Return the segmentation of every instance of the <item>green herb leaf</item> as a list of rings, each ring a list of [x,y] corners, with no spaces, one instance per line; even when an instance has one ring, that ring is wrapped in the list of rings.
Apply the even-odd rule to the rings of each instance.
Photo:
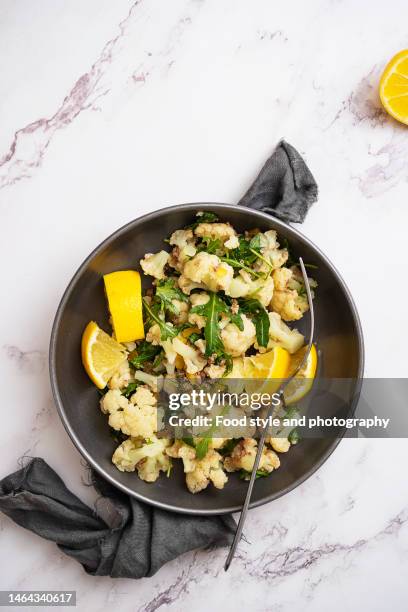
[[[202,338],[201,334],[196,332],[194,332],[189,335],[188,339],[190,342],[190,343],[194,345],[194,343],[198,340]]]
[[[195,448],[195,446],[194,439],[191,437],[183,437],[182,440],[185,444],[194,448]]]
[[[211,438],[202,438],[196,443],[195,447],[196,453],[196,457],[198,460],[202,460],[206,455],[208,451],[209,444],[211,440]]]
[[[204,335],[206,342],[206,349],[205,356],[208,357],[214,354],[219,355],[224,354],[224,347],[220,335],[219,318],[222,313],[228,314],[228,308],[225,302],[214,292],[209,292],[210,299],[207,303],[193,307],[190,312],[200,314],[206,318],[206,322],[204,330]]]
[[[210,254],[214,254],[221,250],[223,245],[220,239],[213,239],[210,237],[204,237],[202,238],[202,242],[197,248],[197,252],[205,251],[206,252]]]
[[[228,257],[222,257],[221,259],[233,267],[245,270],[256,277],[260,278],[262,276],[251,268],[251,267],[260,255],[260,237],[256,236],[249,240],[241,236],[239,239],[239,246],[236,248],[229,251]]]
[[[179,329],[169,324],[159,316],[160,304],[155,304],[150,306],[144,298],[143,303],[147,316],[145,323],[149,328],[152,324],[157,323],[160,328],[160,332],[161,340],[165,340],[176,337],[179,333]]]
[[[288,437],[289,442],[292,444],[297,444],[301,439],[301,437],[297,429],[295,427],[290,433]]]
[[[241,439],[241,438],[237,439],[231,439],[227,440],[227,441],[222,448],[218,449],[217,448],[217,452],[224,456],[231,454],[236,445],[238,444]]]
[[[249,480],[252,472],[242,469],[239,472],[239,477],[244,480]],[[270,472],[265,471],[267,470],[262,469],[258,469],[256,473],[256,479],[261,478],[259,477],[264,477],[268,476]]]
[[[156,346],[144,340],[138,345],[137,349],[130,354],[128,360],[131,365],[136,369],[140,369],[143,363],[147,361],[152,361],[162,350],[161,346]]]
[[[214,213],[210,211],[206,211],[201,213],[196,213],[196,221],[190,225],[185,228],[188,229],[194,229],[201,223],[211,223],[219,221],[219,220],[218,216]]]
[[[174,305],[172,300],[177,300],[187,302],[189,297],[183,293],[175,284],[174,279],[170,279],[159,281],[156,288],[156,296],[160,301],[163,308],[173,314],[178,315],[180,310]]]
[[[134,382],[130,382],[125,389],[122,390],[122,395],[129,399],[133,394],[141,383],[136,381]]]
[[[258,346],[267,347],[269,340],[269,331],[270,323],[268,314],[266,310],[258,300],[253,298],[249,299],[243,299],[239,300],[240,308],[244,313],[252,315],[253,321],[255,325]]]

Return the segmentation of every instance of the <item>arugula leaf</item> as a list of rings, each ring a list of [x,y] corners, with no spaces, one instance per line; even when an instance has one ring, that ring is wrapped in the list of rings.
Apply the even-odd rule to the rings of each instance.
[[[196,443],[195,447],[196,453],[196,457],[198,460],[202,460],[206,455],[208,451],[209,444],[211,440],[211,438],[202,438]]]
[[[261,278],[260,274],[251,268],[252,264],[256,261],[257,258],[261,256],[260,251],[260,237],[256,236],[249,240],[241,236],[239,238],[239,246],[236,248],[229,251],[228,257],[221,257],[221,260],[235,268],[239,268],[245,270],[256,277]]]
[[[156,322],[160,328],[160,332],[161,340],[165,340],[176,337],[179,333],[179,329],[170,325],[164,320],[159,316],[158,307],[160,310],[160,304],[155,304],[150,306],[144,298],[143,300],[143,304],[147,314],[148,315],[144,324],[149,327]]]
[[[233,360],[231,355],[226,353],[224,353],[221,357],[221,359],[223,359],[225,363],[226,368],[224,373],[223,376],[224,377],[225,377],[232,371],[233,367]]]
[[[222,249],[222,243],[220,239],[213,239],[210,237],[206,236],[202,238],[202,242],[197,248],[197,252],[199,252],[204,251],[210,254],[214,254],[218,251]]]
[[[265,347],[268,345],[269,337],[269,331],[270,323],[268,314],[266,310],[258,300],[253,298],[249,299],[240,299],[239,302],[241,310],[245,313],[253,315],[253,321],[255,325],[256,331],[257,342],[259,346]]]
[[[165,356],[165,355],[164,351],[160,351],[156,356],[153,362],[153,370],[155,370],[159,367],[163,360]]]
[[[171,313],[177,315],[179,314],[179,309],[173,304],[172,300],[176,299],[177,300],[187,302],[189,297],[183,293],[175,284],[174,279],[170,279],[164,280],[159,281],[156,288],[156,296],[160,301],[163,308],[167,310]]]
[[[222,448],[218,449],[217,448],[217,452],[221,454],[223,456],[228,455],[230,454],[241,439],[242,438],[234,439],[235,438],[227,440],[227,441]]]
[[[211,223],[219,221],[219,220],[218,216],[214,213],[210,211],[206,211],[201,213],[196,213],[196,221],[190,225],[186,226],[186,229],[195,229],[199,224],[204,223]]]
[[[143,363],[147,361],[151,361],[161,352],[162,348],[160,346],[156,346],[144,340],[138,345],[137,349],[130,354],[128,360],[131,365],[136,369],[139,369]]]
[[[140,384],[141,383],[136,381],[134,382],[130,382],[125,389],[122,390],[122,395],[125,396],[128,400],[131,396],[136,390],[137,388]]]
[[[297,429],[295,427],[290,433],[288,437],[289,442],[294,445],[295,444],[297,444],[301,439],[301,437]]]
[[[244,480],[249,480],[252,472],[244,469],[239,470],[239,477]],[[267,470],[262,469],[258,469],[256,472],[256,479],[261,478],[259,477],[264,477],[268,476],[270,472],[265,471]]]
[[[183,437],[182,440],[184,443],[192,447],[195,447],[194,440],[192,437]]]
[[[204,330],[204,335],[206,342],[206,347],[205,356],[208,357],[212,356],[213,354],[220,355],[224,353],[224,347],[220,335],[219,318],[222,313],[228,314],[228,308],[225,302],[214,292],[208,292],[210,297],[209,301],[205,304],[194,306],[190,312],[200,314],[206,318],[206,322]]]
[[[196,332],[194,332],[189,335],[188,339],[194,346],[194,343],[198,340],[202,338],[201,334]]]
[[[209,444],[211,441],[211,437],[204,437],[199,439],[195,442],[193,437],[183,437],[182,440],[184,443],[194,448],[196,452],[196,458],[199,460],[203,459],[206,455],[208,451]]]
[[[230,312],[228,315],[230,319],[231,323],[235,324],[241,332],[244,330],[244,324],[240,312],[236,313],[235,314]]]

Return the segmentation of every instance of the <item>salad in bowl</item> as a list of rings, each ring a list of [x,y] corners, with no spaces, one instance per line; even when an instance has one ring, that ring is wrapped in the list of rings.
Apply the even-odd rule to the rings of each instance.
[[[171,477],[172,461],[182,461],[188,491],[196,494],[211,485],[223,489],[230,474],[236,472],[246,480],[251,473],[257,450],[257,439],[251,435],[238,437],[198,436],[175,438],[162,429],[157,394],[167,379],[184,378],[199,386],[210,380],[234,379],[262,381],[288,378],[302,360],[306,349],[304,336],[295,326],[309,308],[302,272],[291,257],[289,245],[273,230],[262,231],[251,226],[241,234],[229,223],[208,211],[198,212],[192,225],[177,229],[163,239],[163,249],[154,253],[146,253],[133,269],[113,271],[104,275],[104,285],[112,330],[106,334],[94,320],[88,323],[82,337],[82,360],[87,373],[101,393],[100,407],[119,443],[111,460],[121,472],[133,472],[146,482],[154,483],[161,477]],[[270,436],[263,451],[257,476],[266,477],[280,466],[280,454],[288,452],[297,442],[296,430],[289,430],[285,436]],[[308,392],[317,368],[317,352],[314,345],[286,403],[293,404]],[[149,277],[151,285],[143,292],[142,277]],[[310,287],[316,288],[317,283],[309,278]]]

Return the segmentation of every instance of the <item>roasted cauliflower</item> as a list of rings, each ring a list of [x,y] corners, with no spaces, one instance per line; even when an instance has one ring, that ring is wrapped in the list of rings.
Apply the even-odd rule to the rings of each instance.
[[[159,476],[161,471],[168,472],[171,466],[169,456],[165,453],[166,449],[169,445],[169,440],[163,438],[159,439],[154,435],[145,441],[137,438],[129,438],[122,443],[115,451],[111,460],[121,472],[131,472],[137,470],[139,477],[146,482],[155,482]]]

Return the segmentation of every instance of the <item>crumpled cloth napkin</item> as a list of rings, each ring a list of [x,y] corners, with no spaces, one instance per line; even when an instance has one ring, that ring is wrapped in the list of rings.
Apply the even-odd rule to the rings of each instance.
[[[108,575],[112,577],[140,578],[153,575],[167,562],[190,550],[215,546],[228,546],[232,541],[236,526],[232,516],[207,516],[184,515],[161,510],[126,495],[101,478],[97,473],[90,471],[91,483],[101,496],[94,511],[68,490],[62,480],[42,458],[33,458],[24,467],[0,481],[0,510],[21,526],[57,544],[62,551],[82,564],[86,572],[93,575]],[[299,153],[285,141],[281,141],[239,204],[269,213],[289,222],[302,222],[310,206],[317,198],[317,186],[313,177]]]
[[[301,156],[293,146],[282,140],[265,163],[256,179],[238,204],[268,213],[287,222],[302,223],[305,218],[310,207],[317,199],[318,189],[315,179]]]

